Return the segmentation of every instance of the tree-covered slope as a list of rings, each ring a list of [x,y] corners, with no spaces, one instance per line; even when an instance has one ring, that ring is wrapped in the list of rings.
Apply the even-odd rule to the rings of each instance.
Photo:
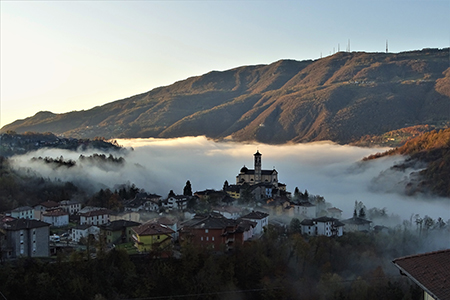
[[[366,159],[373,159],[389,155],[405,155],[409,158],[403,163],[394,167],[403,169],[418,163],[426,163],[426,168],[419,172],[419,180],[414,180],[409,183],[407,187],[409,193],[422,192],[430,192],[445,197],[450,197],[450,129],[447,129],[438,131],[434,130],[423,134],[406,142],[403,146],[383,153],[370,156]]]
[[[400,53],[388,53],[340,52],[328,57],[313,61],[282,60],[268,65],[245,66],[221,72],[214,71],[201,76],[193,77],[137,95],[83,111],[55,114],[48,112],[39,112],[35,116],[6,125],[1,130],[52,132],[77,137],[88,137],[103,136],[107,138],[170,137],[201,135],[216,139],[230,137],[239,141],[257,141],[269,143],[302,142],[322,140],[330,140],[340,143],[347,143],[358,140],[364,135],[379,135],[386,132],[416,125],[430,125],[445,126],[450,120],[450,92],[449,49],[424,49],[426,50]]]

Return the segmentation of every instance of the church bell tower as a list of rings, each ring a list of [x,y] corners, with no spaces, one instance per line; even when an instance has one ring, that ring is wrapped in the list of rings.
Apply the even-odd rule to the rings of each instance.
[[[256,184],[261,182],[261,164],[262,166],[261,159],[261,155],[258,150],[257,151],[254,155],[254,166],[255,178],[255,182]]]

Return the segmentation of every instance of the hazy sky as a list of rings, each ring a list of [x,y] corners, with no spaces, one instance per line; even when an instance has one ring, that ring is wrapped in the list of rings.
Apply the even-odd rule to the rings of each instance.
[[[390,52],[450,47],[450,1],[403,1],[397,0],[381,1],[330,1],[81,1],[1,1],[1,101],[0,124],[5,125],[15,120],[31,116],[42,109],[57,113],[90,108],[166,85],[214,70],[224,70],[245,65],[268,64],[281,59],[316,59],[347,48],[349,39],[351,51],[384,52],[387,39]]]

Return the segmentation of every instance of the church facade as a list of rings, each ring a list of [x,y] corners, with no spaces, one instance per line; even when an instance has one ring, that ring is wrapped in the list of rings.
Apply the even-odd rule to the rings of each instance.
[[[246,183],[249,185],[254,185],[264,183],[270,184],[278,188],[278,173],[275,169],[271,170],[262,170],[262,154],[257,151],[254,155],[254,169],[248,169],[246,166],[242,167],[239,173],[236,177],[236,185],[242,185]]]

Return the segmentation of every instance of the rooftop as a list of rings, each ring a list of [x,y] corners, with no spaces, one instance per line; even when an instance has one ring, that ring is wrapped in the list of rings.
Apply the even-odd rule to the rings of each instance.
[[[11,221],[4,224],[5,229],[10,230],[17,231],[15,230],[29,229],[50,226],[48,223],[32,219],[17,219],[12,221]]]
[[[392,262],[399,268],[401,273],[407,276],[411,279],[429,294],[436,299],[450,299],[450,249],[408,256],[396,259]]]
[[[263,219],[270,215],[269,214],[262,212],[257,211],[253,211],[248,214],[244,216],[240,217],[243,219]]]
[[[170,235],[174,233],[176,231],[174,231],[170,228],[164,225],[160,224],[156,222],[148,222],[144,224],[137,227],[133,228],[133,231],[137,234],[141,236],[150,235],[158,235],[165,234]]]

